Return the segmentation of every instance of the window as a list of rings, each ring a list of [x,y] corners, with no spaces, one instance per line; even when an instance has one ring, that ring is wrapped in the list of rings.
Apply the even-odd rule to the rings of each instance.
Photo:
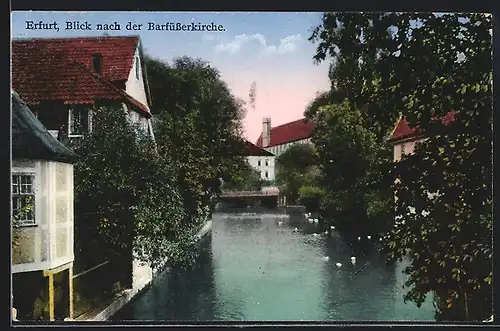
[[[35,220],[34,205],[35,201],[34,182],[34,174],[25,173],[21,174],[17,173],[12,175],[12,215],[20,221],[20,225],[35,225]]]
[[[81,136],[86,133],[90,131],[91,127],[91,121],[89,109],[85,107],[76,107],[78,108],[73,108],[69,110],[69,118],[68,122],[69,132],[69,136]]]
[[[265,160],[265,166],[268,166],[269,165],[269,161],[267,160]]]
[[[139,80],[140,78],[140,64],[139,59],[137,56],[135,59],[135,71],[136,79]]]
[[[402,144],[401,147],[401,156],[405,155],[405,146],[406,148],[405,144]]]
[[[265,173],[265,178],[267,179],[269,177],[268,172],[267,170]]]
[[[258,166],[261,166],[261,160],[258,160]]]

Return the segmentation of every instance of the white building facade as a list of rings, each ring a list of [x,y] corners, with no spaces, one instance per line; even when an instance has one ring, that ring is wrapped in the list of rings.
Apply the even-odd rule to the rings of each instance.
[[[262,180],[271,181],[275,181],[275,157],[276,156],[272,155],[252,156],[247,156],[247,160],[252,167],[260,173]]]

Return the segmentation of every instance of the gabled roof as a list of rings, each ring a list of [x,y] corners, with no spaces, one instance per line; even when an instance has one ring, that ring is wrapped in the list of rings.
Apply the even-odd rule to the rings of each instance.
[[[143,116],[150,117],[151,115],[149,109],[143,104],[109,82],[90,70],[82,64],[71,61],[62,61],[57,65],[58,71],[53,71],[49,70],[54,66],[41,66],[36,77],[22,76],[16,79],[16,85],[13,78],[13,87],[23,98],[29,104],[37,104],[43,101],[54,100],[60,100],[67,104],[91,104],[98,100],[121,100],[135,107]],[[57,62],[58,58],[52,58],[45,63]]]
[[[273,156],[275,155],[271,153],[260,147],[259,147],[252,143],[248,141],[245,141],[245,149],[247,154],[245,155],[250,156]]]
[[[67,163],[73,163],[77,160],[78,156],[51,135],[47,130],[38,120],[25,103],[20,98],[17,93],[13,92],[11,109],[12,115],[12,158],[16,159],[19,158],[57,161]]]
[[[67,104],[83,104],[92,103],[98,100],[124,100],[138,108],[139,112],[147,117],[151,116],[149,108],[129,95],[124,91],[114,86],[112,82],[122,81],[127,79],[133,64],[133,60],[139,37],[96,37],[94,38],[69,38],[14,40],[12,44],[12,86],[23,98],[29,104],[37,104],[42,101],[51,100],[60,100]],[[103,74],[96,74],[92,69],[92,58],[95,53],[100,53],[103,58]]]
[[[287,143],[305,139],[312,137],[312,131],[315,126],[314,122],[308,120],[304,118],[275,127],[271,128],[270,143],[267,147],[270,147]],[[259,147],[263,147],[262,142],[262,133],[255,144]]]
[[[419,128],[411,128],[408,123],[405,117],[401,117],[396,124],[395,128],[392,134],[388,140],[389,142],[394,143],[402,140],[420,136],[423,134]],[[455,112],[448,112],[446,115],[440,118],[441,122],[445,125],[449,125],[450,123],[454,122],[455,118]],[[433,118],[433,120],[438,120],[438,118]]]
[[[113,82],[127,80],[133,65],[135,52],[138,46],[139,40],[139,36],[127,36],[117,37],[104,36],[100,37],[53,38],[13,39],[12,46],[13,76],[20,75],[24,72],[32,72],[38,70],[41,63],[43,63],[49,58],[55,56],[61,59],[68,59],[82,64],[89,68],[92,68],[92,64],[93,55],[97,53],[101,54],[103,58],[103,77]],[[53,69],[57,70],[57,66]]]

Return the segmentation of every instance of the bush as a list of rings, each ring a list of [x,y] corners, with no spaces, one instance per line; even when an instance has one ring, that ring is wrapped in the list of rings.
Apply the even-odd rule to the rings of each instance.
[[[117,254],[125,259],[131,258],[133,250],[140,260],[150,263],[153,267],[162,265],[168,259],[170,263],[182,263],[186,261],[184,251],[187,247],[191,247],[194,240],[189,236],[194,226],[186,219],[176,181],[176,172],[167,156],[160,157],[156,152],[153,142],[127,121],[126,116],[120,105],[105,105],[93,113],[93,131],[82,138],[70,143],[81,157],[75,166],[75,222],[77,227],[84,226],[91,229],[81,241],[95,241],[107,250],[102,254]]]

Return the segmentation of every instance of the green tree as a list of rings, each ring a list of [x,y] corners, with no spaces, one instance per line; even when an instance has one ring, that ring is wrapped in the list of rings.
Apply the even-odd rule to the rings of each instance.
[[[388,230],[385,223],[388,217],[389,204],[391,196],[389,190],[381,188],[377,181],[381,168],[390,158],[391,150],[377,141],[377,137],[367,126],[361,112],[346,102],[322,107],[317,114],[316,126],[313,132],[312,140],[318,152],[318,158],[323,177],[322,184],[327,195],[322,206],[323,213],[331,217],[340,230],[345,230],[357,235],[361,232],[375,233]]]
[[[231,177],[226,180],[223,184],[223,190],[247,191],[259,190],[262,188],[264,181],[262,180],[259,172],[253,168],[251,166],[243,157],[241,160],[242,162],[236,164]]]
[[[182,57],[174,60],[171,66],[157,59],[147,58],[147,64],[153,102],[153,112],[158,115],[155,134],[160,154],[169,156],[179,169],[178,182],[186,213],[197,220],[206,218],[206,206],[213,205],[214,198],[221,192],[221,180],[227,180],[237,168],[238,160],[238,148],[242,143],[242,126],[241,121],[245,114],[244,103],[233,96],[225,83],[221,80],[219,72],[204,61],[187,57]]]
[[[155,267],[163,265],[167,260],[171,264],[188,262],[192,252],[186,249],[193,246],[193,237],[194,225],[187,222],[179,195],[176,179],[176,169],[171,166],[172,161],[156,154],[153,142],[141,134],[139,130],[127,121],[124,111],[120,106],[107,105],[102,107],[93,113],[93,131],[78,140],[69,142],[80,157],[75,166],[75,237],[85,244],[85,249],[95,249],[94,254],[101,256],[119,255],[125,265],[131,264],[132,254]]]
[[[297,203],[298,201],[300,188],[305,185],[311,185],[315,183],[308,182],[308,180],[313,180],[309,172],[316,164],[317,155],[314,147],[310,144],[294,144],[276,158],[276,180],[281,192],[286,196],[288,203]]]
[[[403,258],[408,251],[413,258],[411,264],[405,271],[409,276],[407,286],[411,287],[405,298],[421,304],[429,291],[436,294],[441,318],[452,319],[479,320],[491,315],[492,283],[491,251],[492,243],[492,161],[492,61],[491,16],[478,13],[437,14],[433,13],[326,13],[310,39],[318,43],[315,61],[323,61],[330,55],[333,65],[331,76],[337,80],[337,90],[363,113],[373,130],[382,138],[401,114],[407,118],[411,127],[417,126],[431,138],[419,146],[415,155],[397,163],[392,171],[393,179],[400,179],[394,187],[397,199],[396,214],[403,217],[400,223],[396,223],[386,238],[386,246],[392,261]],[[453,124],[442,120],[449,111],[455,111]],[[440,193],[429,199],[429,193]]]

